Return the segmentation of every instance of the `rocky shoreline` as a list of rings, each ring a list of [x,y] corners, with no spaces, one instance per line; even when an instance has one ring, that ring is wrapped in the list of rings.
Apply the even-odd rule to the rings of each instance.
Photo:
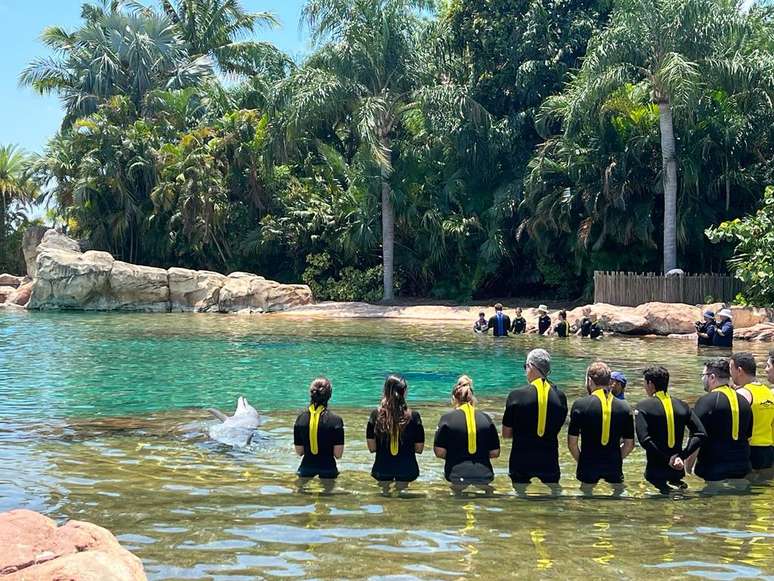
[[[31,229],[25,236],[24,251],[29,277],[0,275],[0,306],[10,309],[157,312],[209,312],[242,314],[267,313],[290,317],[314,317],[340,319],[369,318],[447,322],[466,327],[471,326],[482,308],[478,306],[453,306],[421,305],[405,306],[377,305],[355,302],[315,302],[308,286],[282,284],[254,274],[237,272],[226,275],[214,272],[174,268],[164,269],[121,262],[106,252],[82,251],[79,243],[57,231],[41,229]],[[573,325],[580,323],[584,308],[589,308],[606,332],[626,335],[695,338],[695,322],[701,319],[704,309],[720,310],[722,304],[694,305],[663,303],[647,303],[633,308],[599,303],[567,311],[568,321]],[[736,340],[774,342],[774,309],[732,306]],[[537,310],[524,307],[524,315],[528,322],[528,332],[536,332]],[[559,311],[555,310],[549,315],[555,321]],[[515,305],[506,306],[509,315]]]

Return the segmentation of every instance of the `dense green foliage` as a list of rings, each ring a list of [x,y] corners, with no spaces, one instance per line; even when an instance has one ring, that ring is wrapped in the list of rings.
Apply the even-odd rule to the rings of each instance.
[[[15,146],[0,146],[0,273],[5,272],[13,273],[24,271],[21,250],[21,240],[24,226],[28,223],[28,216],[25,211],[33,201],[38,191],[37,185],[30,179],[27,171],[28,163],[28,156]]]
[[[734,274],[746,284],[742,299],[746,302],[757,305],[774,305],[774,187],[768,187],[764,195],[763,206],[754,214],[744,218],[721,223],[719,226],[708,229],[707,234],[710,239],[716,242],[729,241],[735,245],[735,257],[729,261]]]
[[[21,82],[62,97],[67,113],[60,131],[30,165],[30,172],[55,207],[59,221],[72,233],[126,260],[150,264],[254,271],[279,280],[308,282],[319,298],[376,300],[393,294],[454,298],[541,293],[574,297],[587,290],[594,269],[660,270],[664,260],[691,271],[721,271],[730,255],[730,244],[712,245],[703,233],[708,227],[755,212],[774,173],[774,64],[770,10],[756,5],[747,13],[725,0],[465,0],[452,0],[437,9],[429,0],[308,0],[303,16],[316,50],[298,65],[253,35],[273,17],[245,12],[237,0],[158,0],[154,5],[115,0],[82,8],[83,25],[72,33],[51,27],[42,36],[54,56],[33,62],[22,74]]]

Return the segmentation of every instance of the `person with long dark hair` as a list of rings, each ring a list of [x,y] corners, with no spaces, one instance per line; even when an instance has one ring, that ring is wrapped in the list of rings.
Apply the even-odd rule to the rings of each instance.
[[[488,415],[476,409],[477,402],[473,390],[473,383],[470,377],[464,375],[459,378],[452,391],[452,405],[456,408],[441,417],[435,436],[434,452],[437,457],[445,460],[444,472],[446,480],[450,482],[455,494],[459,494],[471,485],[476,485],[491,494],[492,490],[490,483],[495,479],[491,460],[500,456],[500,443],[496,426]]]
[[[415,454],[422,454],[424,447],[425,435],[420,414],[408,406],[406,399],[408,385],[404,378],[394,375],[389,375],[384,384],[382,398],[378,408],[372,411],[367,426],[366,434],[368,450],[375,455],[371,475],[379,482],[384,494],[388,494],[394,482],[396,492],[401,492],[419,476],[419,468]]]
[[[326,492],[331,491],[339,474],[336,461],[342,457],[344,448],[344,425],[342,419],[327,408],[332,394],[332,384],[327,378],[318,377],[310,384],[310,407],[297,417],[294,427],[294,438],[295,452],[303,458],[297,472],[299,479],[299,488],[302,489],[311,478],[319,477]]]

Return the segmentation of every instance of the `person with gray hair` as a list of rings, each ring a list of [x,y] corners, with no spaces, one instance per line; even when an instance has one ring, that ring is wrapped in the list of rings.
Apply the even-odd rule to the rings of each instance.
[[[503,420],[502,436],[514,440],[509,462],[509,474],[517,493],[522,494],[533,478],[538,478],[556,493],[560,491],[559,481],[560,473],[558,454],[558,435],[565,421],[568,411],[566,395],[554,384],[548,380],[551,369],[551,356],[545,349],[534,349],[528,353],[524,367],[526,377],[528,384],[511,392],[507,399]]]

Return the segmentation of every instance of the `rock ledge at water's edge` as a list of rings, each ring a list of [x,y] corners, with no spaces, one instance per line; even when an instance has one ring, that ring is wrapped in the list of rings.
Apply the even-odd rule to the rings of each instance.
[[[227,276],[218,273],[177,268],[164,269],[127,263],[117,260],[109,253],[98,251],[83,252],[78,242],[55,230],[47,230],[34,251],[30,249],[36,240],[25,245],[25,256],[29,273],[33,273],[34,279],[29,287],[27,309],[60,309],[110,311],[170,312],[271,312],[312,303],[313,299],[309,286],[282,284],[257,275],[237,272]]]
[[[121,546],[114,536],[106,529],[87,522],[71,521],[60,527],[52,520],[38,513],[27,510],[15,510],[0,514],[0,581],[40,581],[61,580],[84,581],[145,581],[146,577],[140,559]]]

